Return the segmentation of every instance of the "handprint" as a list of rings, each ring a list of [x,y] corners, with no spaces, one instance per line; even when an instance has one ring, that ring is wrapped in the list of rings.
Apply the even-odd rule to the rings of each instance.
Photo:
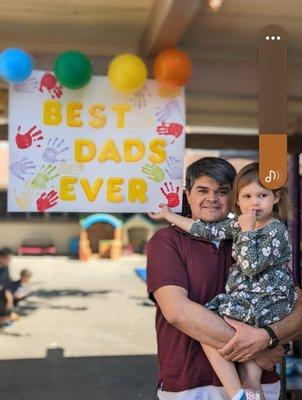
[[[18,126],[18,132],[15,138],[16,142],[18,148],[23,149],[25,149],[31,146],[33,141],[38,141],[43,140],[44,137],[42,131],[39,129],[38,131],[34,132],[37,127],[38,126],[32,126],[27,132],[23,134],[20,131],[22,126]],[[38,143],[37,147],[41,147],[40,143],[39,145]]]
[[[182,125],[178,123],[162,123],[162,124],[157,126],[156,130],[159,135],[172,135],[176,138],[170,143],[173,144],[178,137],[183,133],[183,125]]]
[[[42,190],[46,189],[49,182],[59,176],[57,172],[56,167],[51,165],[43,165],[40,171],[34,178],[32,182],[34,189],[42,189]]]
[[[12,87],[15,92],[26,93],[32,93],[37,88],[38,84],[38,82],[36,78],[34,77],[30,77],[30,78],[23,82],[17,83],[12,84]]]
[[[17,194],[15,190],[14,191],[14,195],[16,203],[17,203],[21,210],[26,211],[29,207],[31,204],[33,199],[34,191],[33,185],[29,182],[26,182],[26,183],[23,188],[22,193],[19,195]]]
[[[179,205],[180,204],[179,193],[179,186],[176,187],[176,191],[174,191],[174,186],[173,188],[172,182],[169,182],[170,187],[169,189],[168,184],[166,181],[164,184],[165,190],[162,186],[160,189],[163,194],[168,202],[167,205],[169,208],[173,208]]]
[[[52,73],[48,72],[46,72],[41,79],[39,89],[40,92],[44,92],[45,88],[50,94],[52,98],[56,98],[58,99],[62,96],[63,92],[63,87],[59,83],[56,78]]]
[[[172,180],[173,179],[181,179],[183,176],[183,171],[181,165],[181,161],[175,157],[173,156],[169,156],[169,158],[167,161],[167,163],[168,169],[165,169],[165,170]]]
[[[149,179],[156,181],[154,182],[159,182],[163,180],[165,176],[164,171],[160,168],[154,164],[151,165],[147,164],[142,168],[142,172],[147,175]]]
[[[176,87],[178,88],[172,88],[160,87],[158,91],[158,95],[163,98],[173,98],[179,96],[182,90],[183,89]]]
[[[151,93],[145,85],[144,87],[134,94],[132,98],[130,100],[134,105],[136,107],[140,109],[144,107],[146,107],[146,103],[147,97],[152,97],[152,95]]]
[[[84,169],[84,165],[80,163],[76,163],[60,162],[57,166],[57,170],[60,176],[61,175],[77,175]]]
[[[51,190],[48,194],[45,192],[44,191],[36,201],[37,211],[41,212],[45,212],[48,209],[53,207],[57,204],[58,196],[58,192],[54,190]]]
[[[61,148],[62,144],[64,146],[65,139],[63,139],[58,143],[56,142],[60,139],[57,136],[52,143],[52,139],[49,139],[47,146],[42,156],[43,161],[50,163],[63,162],[67,160],[63,159],[59,159],[58,156],[69,149],[69,147]]]
[[[36,168],[36,166],[32,161],[28,161],[27,162],[28,158],[25,158],[21,160],[12,164],[11,164],[9,168],[12,174],[18,178],[24,181],[26,179],[21,175],[27,175],[27,174],[31,175],[35,173],[29,171]]]
[[[176,100],[172,100],[174,101],[169,102],[163,107],[157,107],[157,110],[155,114],[157,122],[165,122],[174,115],[177,114],[181,117],[182,117],[181,109],[177,101]]]

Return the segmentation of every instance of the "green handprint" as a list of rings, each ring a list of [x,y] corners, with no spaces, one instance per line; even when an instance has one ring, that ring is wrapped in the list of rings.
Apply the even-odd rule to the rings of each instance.
[[[33,178],[32,184],[34,189],[39,189],[44,190],[46,189],[49,182],[59,176],[59,173],[55,173],[57,172],[56,166],[55,166],[48,164],[50,165],[43,165],[41,169],[37,175]]]
[[[32,202],[34,194],[34,189],[32,183],[28,182],[24,185],[22,193],[19,196],[14,188],[14,195],[16,203],[17,203],[21,210],[25,211],[28,209]]]
[[[147,175],[149,179],[156,181],[154,182],[159,182],[163,180],[165,178],[165,174],[163,170],[154,164],[150,165],[151,164],[147,164],[142,168],[142,172]]]

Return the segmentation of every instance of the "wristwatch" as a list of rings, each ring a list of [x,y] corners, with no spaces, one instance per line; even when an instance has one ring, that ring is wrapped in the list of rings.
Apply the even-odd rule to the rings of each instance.
[[[272,328],[269,326],[261,326],[261,328],[266,330],[266,331],[269,335],[270,336],[270,340],[267,348],[269,349],[273,349],[279,344],[279,340],[276,335]]]

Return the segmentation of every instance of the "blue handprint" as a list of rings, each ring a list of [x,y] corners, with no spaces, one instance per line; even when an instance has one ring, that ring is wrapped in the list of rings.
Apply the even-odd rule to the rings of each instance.
[[[155,114],[157,122],[164,122],[166,121],[174,115],[177,114],[181,117],[182,116],[181,109],[177,101],[175,100],[169,102],[163,107],[158,107],[156,112]]]
[[[49,139],[47,146],[42,156],[43,161],[50,163],[63,162],[67,160],[59,158],[58,158],[60,154],[68,150],[70,148],[68,147],[62,148],[60,147],[64,146],[65,139],[63,139],[59,142],[58,143],[56,142],[60,139],[57,137],[53,140],[54,139]]]
[[[26,157],[21,160],[10,165],[10,170],[13,175],[20,179],[24,181],[25,179],[26,178],[22,175],[32,175],[35,173],[30,171],[36,168],[36,165]]]
[[[165,170],[172,180],[173,179],[181,179],[183,176],[183,172],[181,163],[180,159],[177,158],[173,156],[169,156],[168,160],[167,161],[167,165],[168,169],[165,169]]]

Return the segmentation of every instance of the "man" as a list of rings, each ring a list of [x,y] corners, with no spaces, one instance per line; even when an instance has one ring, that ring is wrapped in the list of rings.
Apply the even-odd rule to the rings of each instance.
[[[272,330],[255,328],[236,321],[228,320],[229,325],[219,316],[202,306],[218,294],[224,292],[224,288],[232,261],[231,256],[232,241],[210,242],[202,238],[195,238],[175,227],[168,227],[157,232],[149,242],[147,248],[147,282],[149,295],[157,302],[156,325],[159,364],[158,389],[158,399],[163,400],[221,400],[226,398],[219,381],[201,348],[200,342],[220,349],[221,353],[227,359],[240,362],[253,359],[264,369],[272,369],[282,353],[282,347],[277,345],[285,342],[301,330],[301,295],[292,313],[283,320],[271,326]],[[209,222],[224,220],[229,213],[232,197],[232,185],[237,171],[226,161],[212,157],[208,157],[199,160],[188,167],[186,178],[186,192],[193,218]],[[273,372],[264,371],[262,375],[263,387],[267,400],[278,400],[280,387],[278,376]]]

